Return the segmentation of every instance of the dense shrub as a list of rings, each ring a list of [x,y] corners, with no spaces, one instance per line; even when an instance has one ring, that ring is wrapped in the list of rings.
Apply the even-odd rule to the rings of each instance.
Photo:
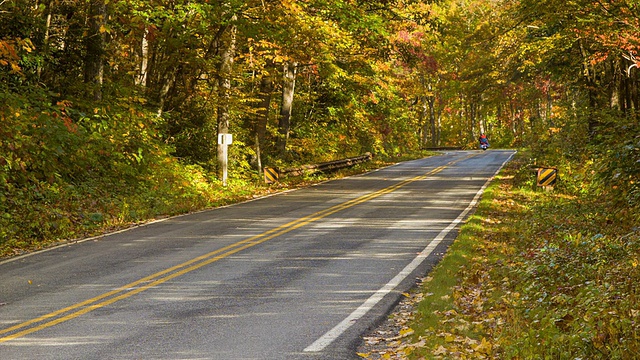
[[[83,109],[69,101],[49,105],[44,93],[31,93],[19,95],[9,91],[0,92],[0,101],[5,105],[0,111],[0,118],[3,124],[0,130],[0,255],[7,255],[14,249],[34,249],[60,240],[82,236],[162,215],[175,214],[205,207],[221,200],[216,180],[209,179],[198,165],[183,165],[170,155],[171,149],[158,138],[155,129],[157,118],[132,102],[125,108],[115,106]]]

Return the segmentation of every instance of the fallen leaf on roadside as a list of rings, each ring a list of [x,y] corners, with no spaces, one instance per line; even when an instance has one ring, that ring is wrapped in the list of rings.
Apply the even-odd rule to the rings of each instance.
[[[444,355],[448,353],[448,351],[445,347],[441,345],[433,352],[433,355],[437,355],[436,356],[440,355]]]

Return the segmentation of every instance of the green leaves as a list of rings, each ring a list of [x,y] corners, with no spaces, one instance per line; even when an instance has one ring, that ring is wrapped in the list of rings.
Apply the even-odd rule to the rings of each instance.
[[[640,274],[640,231],[633,210],[612,214],[613,203],[592,193],[572,194],[558,190],[554,192],[534,192],[520,173],[526,166],[527,154],[521,155],[505,167],[503,172],[486,192],[478,210],[462,229],[460,235],[445,257],[423,285],[424,299],[410,316],[416,318],[407,325],[415,330],[415,335],[390,349],[389,353],[421,342],[414,350],[415,357],[456,358],[586,358],[624,359],[640,350],[636,294],[640,289],[637,279]],[[579,179],[564,179],[569,182]]]

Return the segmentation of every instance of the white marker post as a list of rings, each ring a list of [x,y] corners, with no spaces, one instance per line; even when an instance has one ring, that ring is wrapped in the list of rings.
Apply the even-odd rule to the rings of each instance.
[[[222,171],[223,175],[222,176],[223,186],[227,186],[228,168],[228,145],[231,145],[233,139],[232,134],[226,133],[219,133],[218,136],[218,144],[222,146],[222,154],[223,158],[222,165]]]

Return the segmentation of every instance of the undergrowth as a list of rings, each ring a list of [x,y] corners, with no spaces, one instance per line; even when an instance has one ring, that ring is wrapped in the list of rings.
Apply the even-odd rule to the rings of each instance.
[[[13,172],[25,178],[21,181],[0,181],[0,255],[0,259],[19,255],[74,240],[102,234],[129,227],[156,219],[235,203],[276,192],[362,172],[389,164],[388,160],[380,158],[350,168],[328,173],[309,174],[299,177],[287,177],[274,184],[268,184],[256,173],[231,173],[226,186],[200,166],[184,164],[164,153],[154,154],[148,153],[141,162],[122,161],[110,164],[120,168],[117,173],[101,172],[100,176],[92,176],[81,179],[69,179],[68,174],[58,175],[52,179],[43,179],[19,169]],[[426,154],[407,155],[411,159]]]
[[[550,192],[535,188],[530,165],[531,153],[522,153],[507,166],[486,193],[477,211],[462,228],[460,236],[425,284],[423,290],[426,299],[421,302],[411,326],[414,331],[412,342],[420,346],[403,345],[409,358],[460,359],[490,358],[499,359],[635,359],[640,352],[640,307],[637,300],[640,290],[640,229],[637,222],[637,206],[620,206],[621,199],[603,192],[596,197],[586,184],[575,192],[565,186]],[[454,277],[455,285],[447,284]]]
[[[550,130],[532,149],[521,151],[502,171],[486,191],[477,210],[461,228],[459,236],[421,288],[422,300],[405,331],[413,334],[389,352],[399,359],[636,359],[640,353],[640,201],[640,127],[635,118],[615,118],[608,114],[594,114],[600,125],[591,135],[581,119],[568,119],[563,128]],[[536,186],[535,169],[540,166],[556,166],[560,177],[551,192]]]
[[[225,205],[288,188],[324,180],[331,176],[340,176],[384,165],[384,160],[380,159],[332,174],[318,174],[297,178],[287,178],[276,184],[266,185],[262,177],[246,161],[248,148],[238,143],[230,150],[229,165],[229,178],[226,187],[214,174],[214,166],[206,163],[191,163],[177,157],[175,149],[157,130],[163,126],[163,120],[148,110],[134,97],[115,104],[96,107],[68,101],[49,102],[47,92],[35,90],[25,96],[1,87],[0,92],[0,119],[3,125],[0,129],[0,258],[10,257],[68,241],[105,233],[155,219]]]

